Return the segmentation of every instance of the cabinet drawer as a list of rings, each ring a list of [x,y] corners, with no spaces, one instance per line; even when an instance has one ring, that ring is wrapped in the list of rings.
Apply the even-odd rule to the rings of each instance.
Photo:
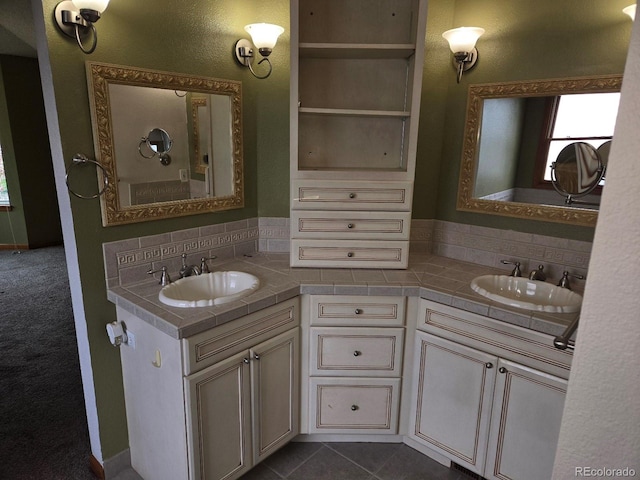
[[[363,328],[335,327],[331,328],[311,328],[310,359],[311,375],[326,375],[365,376],[369,375],[386,376],[400,376],[402,369],[403,337],[404,329],[400,328]]]
[[[467,346],[541,370],[568,380],[572,357],[572,352],[560,350],[554,347],[552,336],[444,305],[421,299],[420,303],[417,329],[422,330]]]
[[[291,244],[291,266],[296,267],[354,268],[399,269],[406,269],[408,262],[408,253],[409,245],[408,241],[328,240],[306,240],[292,239]]]
[[[302,238],[353,239],[389,240],[409,240],[410,218],[410,212],[359,212],[291,211],[291,218],[292,238]]]
[[[310,378],[310,433],[378,433],[393,434],[397,432],[398,403],[400,391],[400,379],[386,379],[372,378],[368,379],[350,378]]]
[[[207,331],[182,340],[183,344],[185,376],[190,374],[253,346],[257,343],[273,337],[299,325],[299,297],[286,301],[224,324]]]
[[[337,180],[328,182],[299,180],[292,182],[292,210],[308,209],[315,210],[325,210],[410,211],[414,186],[409,182],[365,182],[343,181]]]
[[[406,297],[393,296],[348,296],[315,295],[311,297],[311,325],[367,326],[404,326]]]

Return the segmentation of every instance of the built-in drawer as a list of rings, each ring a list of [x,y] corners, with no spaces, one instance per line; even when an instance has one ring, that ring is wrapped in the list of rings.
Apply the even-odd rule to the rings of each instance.
[[[292,238],[362,239],[377,240],[409,240],[411,212],[377,212],[301,211],[291,211],[291,220]]]
[[[310,320],[312,325],[317,326],[403,326],[405,321],[405,313],[406,297],[398,296],[368,296],[332,295],[311,295],[310,300]]]
[[[353,376],[400,376],[402,371],[402,364],[404,329],[400,328],[321,327],[314,327],[309,330],[311,334],[310,353],[310,375],[325,375],[334,376],[338,375]]]
[[[310,433],[340,433],[395,434],[397,430],[399,397],[400,393],[400,378],[339,378],[311,377],[310,382],[310,398],[309,429]]]
[[[299,297],[297,297],[229,322],[202,333],[183,339],[184,373],[188,375],[253,346],[299,325]]]
[[[453,341],[560,377],[564,379],[568,379],[573,354],[568,350],[560,350],[554,347],[552,336],[448,306],[422,299],[420,303],[417,328],[433,334]]]
[[[353,268],[400,269],[405,269],[408,263],[409,241],[332,240],[291,239],[291,266],[296,267]]]
[[[334,181],[297,180],[292,182],[292,195],[291,206],[292,210],[308,209],[313,210],[325,210],[410,211],[413,193],[413,184],[409,182],[380,182]]]

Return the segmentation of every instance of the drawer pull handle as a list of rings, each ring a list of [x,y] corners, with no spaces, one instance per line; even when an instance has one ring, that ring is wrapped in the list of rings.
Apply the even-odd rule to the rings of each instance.
[[[357,350],[353,352],[353,354],[356,358],[357,357],[362,355],[362,352],[361,351],[357,351]]]
[[[243,363],[245,364],[249,364],[250,362],[249,358],[245,358],[247,357],[243,358]]]
[[[356,194],[354,193],[349,193],[349,197],[350,199],[354,199],[356,196]]]
[[[348,229],[352,229],[354,228],[354,224],[353,223],[349,223],[347,226]]]
[[[347,255],[347,257],[351,258],[352,256],[353,258],[353,252],[348,252]]]
[[[356,308],[354,312],[357,315],[359,315],[363,313],[363,311],[361,309],[357,308]]]
[[[352,405],[351,408],[352,411],[356,411],[360,408],[356,405]]]
[[[502,367],[500,367],[499,370],[500,373],[503,374],[507,372],[506,368]]]
[[[259,354],[255,353],[257,354],[254,354],[254,359],[256,360],[260,360],[260,358],[261,358]]]
[[[489,362],[488,361],[485,365],[486,368],[489,369],[493,368],[493,364]]]

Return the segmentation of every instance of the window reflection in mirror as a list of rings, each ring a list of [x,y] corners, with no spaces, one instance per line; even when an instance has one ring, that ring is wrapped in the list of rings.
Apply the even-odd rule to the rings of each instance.
[[[598,213],[584,206],[564,204],[565,198],[557,193],[549,182],[543,181],[549,147],[544,145],[554,133],[547,120],[550,115],[547,106],[554,99],[567,96],[580,97],[584,94],[616,93],[620,91],[622,75],[605,75],[601,76],[470,85],[469,89],[458,192],[457,210],[590,226],[595,225]],[[581,129],[568,134],[576,136],[565,143],[573,143],[584,137],[603,137],[589,139],[603,141],[598,150],[598,155],[607,156],[613,126],[613,122],[606,128],[597,127],[595,134]],[[544,149],[543,162],[537,162],[539,154]],[[592,203],[600,202],[598,197]],[[615,118],[615,113],[607,116]],[[592,202],[588,197],[583,200]]]

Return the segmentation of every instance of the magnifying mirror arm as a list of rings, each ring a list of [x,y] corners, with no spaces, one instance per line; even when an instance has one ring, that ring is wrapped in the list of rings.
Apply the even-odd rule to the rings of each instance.
[[[156,156],[156,152],[153,152],[151,156],[146,156],[142,151],[142,145],[148,145],[148,141],[147,137],[142,137],[140,142],[138,146],[138,150],[140,155],[145,158],[150,159]]]

